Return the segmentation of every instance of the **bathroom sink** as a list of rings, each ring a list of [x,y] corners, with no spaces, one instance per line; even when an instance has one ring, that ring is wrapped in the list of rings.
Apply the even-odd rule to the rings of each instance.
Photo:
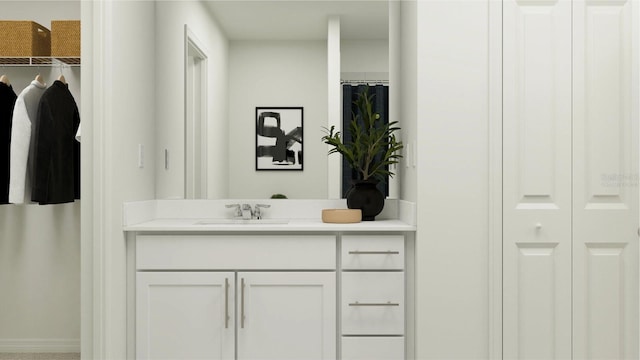
[[[278,224],[286,224],[290,221],[287,219],[208,219],[196,222],[194,225],[255,225]]]

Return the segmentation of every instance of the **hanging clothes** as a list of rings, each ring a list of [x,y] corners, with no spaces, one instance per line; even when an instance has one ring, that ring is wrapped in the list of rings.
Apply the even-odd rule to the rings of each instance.
[[[18,95],[13,113],[13,121],[11,135],[10,168],[9,202],[15,204],[20,204],[31,201],[31,188],[33,169],[33,154],[29,154],[32,131],[32,125],[36,120],[39,103],[42,96],[46,89],[46,85],[34,79],[27,88],[26,88]]]
[[[55,204],[72,202],[80,197],[80,145],[75,136],[80,123],[79,111],[76,103],[66,84],[57,79],[43,94],[39,104],[36,123],[32,125],[32,145],[34,158],[33,179],[31,200],[43,204]]]
[[[10,177],[10,152],[12,120],[14,106],[17,98],[17,96],[13,90],[12,86],[0,81],[0,204],[7,204],[8,202],[9,185]]]

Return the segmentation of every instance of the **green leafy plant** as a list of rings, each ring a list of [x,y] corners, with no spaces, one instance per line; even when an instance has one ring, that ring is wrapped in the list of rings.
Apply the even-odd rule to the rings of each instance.
[[[358,174],[361,180],[375,179],[381,181],[385,181],[387,176],[392,177],[396,174],[389,170],[388,166],[397,163],[402,156],[399,151],[403,148],[402,142],[397,139],[394,132],[400,130],[395,121],[384,124],[379,113],[374,112],[372,102],[374,95],[368,93],[368,87],[364,92],[358,95],[354,102],[359,112],[354,112],[349,126],[352,140],[343,142],[341,132],[335,130],[335,125],[325,129],[326,135],[322,137],[322,141],[332,147],[327,154],[341,153],[349,164]]]

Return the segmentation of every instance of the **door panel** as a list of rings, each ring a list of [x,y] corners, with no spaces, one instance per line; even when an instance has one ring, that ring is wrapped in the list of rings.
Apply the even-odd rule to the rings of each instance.
[[[336,276],[335,272],[244,272],[238,274],[238,307],[239,317],[238,322],[237,355],[239,360],[271,359],[276,360],[291,360],[336,359],[336,292],[335,288]]]
[[[504,359],[536,359],[567,358],[571,357],[571,4],[567,1],[518,1],[508,0],[503,2],[503,233],[503,283]]]
[[[638,39],[632,35],[638,32],[633,26],[637,18],[633,1],[574,1],[574,125],[573,166],[574,228],[573,232],[574,262],[574,323],[574,359],[638,359],[638,138],[637,93],[633,84],[637,82],[637,55],[632,52]]]
[[[233,291],[234,273],[192,272],[137,272],[136,288],[136,359],[219,359],[230,360],[234,359],[234,320]],[[228,321],[224,319],[228,313]]]
[[[518,243],[517,277],[519,281],[517,293],[517,304],[518,340],[518,350],[520,354],[526,354],[526,358],[549,359],[555,358],[556,350],[555,344],[558,340],[570,341],[570,339],[560,337],[566,335],[562,328],[558,329],[558,311],[563,309],[558,307],[558,292],[562,293],[565,289],[560,289],[556,280],[559,276],[558,271],[563,268],[562,262],[566,260],[558,255],[557,244],[545,243]]]

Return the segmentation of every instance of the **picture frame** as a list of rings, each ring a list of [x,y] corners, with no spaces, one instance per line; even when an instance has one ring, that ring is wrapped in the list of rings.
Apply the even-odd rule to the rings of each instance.
[[[255,163],[256,171],[303,171],[303,129],[304,111],[303,107],[256,107],[255,115],[256,133],[255,147],[256,161]]]

